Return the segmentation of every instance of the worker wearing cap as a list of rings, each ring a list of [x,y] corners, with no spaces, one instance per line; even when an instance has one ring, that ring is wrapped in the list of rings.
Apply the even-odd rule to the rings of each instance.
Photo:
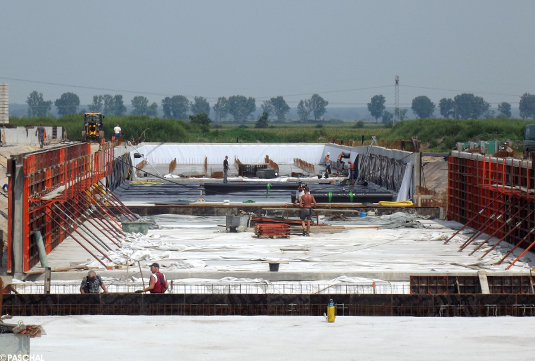
[[[95,274],[95,272],[91,270],[86,277],[84,277],[81,283],[80,290],[81,294],[96,294],[100,293],[100,288],[104,289],[104,293],[108,293],[106,288],[102,281],[101,277]]]
[[[327,153],[324,159],[325,166],[325,170],[326,174],[331,174],[331,169],[330,156],[330,152],[327,152]]]
[[[142,290],[142,292],[150,291],[152,293],[164,293],[168,288],[168,283],[165,277],[159,270],[159,263],[152,263],[150,267],[152,274],[150,280],[149,286]]]

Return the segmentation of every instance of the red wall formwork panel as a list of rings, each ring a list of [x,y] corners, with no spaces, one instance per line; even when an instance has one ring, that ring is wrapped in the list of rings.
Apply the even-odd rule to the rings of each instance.
[[[8,271],[12,273],[13,217],[14,212],[13,199],[18,191],[13,181],[14,168],[22,162],[24,182],[22,205],[22,216],[23,272],[29,271],[39,260],[37,247],[33,236],[37,231],[41,232],[47,254],[63,241],[66,235],[62,227],[67,227],[64,220],[58,217],[51,209],[55,203],[78,217],[82,211],[73,207],[73,198],[81,192],[85,191],[93,184],[106,177],[112,169],[113,155],[113,148],[108,145],[102,147],[98,152],[91,154],[91,144],[84,143],[30,153],[12,159],[9,181],[8,256]]]
[[[522,241],[520,247],[525,248],[532,244],[535,240],[532,230],[535,226],[534,221],[535,216],[534,177],[532,162],[524,161],[508,158],[498,158],[468,153],[454,152],[448,159],[448,218],[470,226],[475,229],[482,229],[486,233],[501,238],[506,235],[505,241],[514,245]]]

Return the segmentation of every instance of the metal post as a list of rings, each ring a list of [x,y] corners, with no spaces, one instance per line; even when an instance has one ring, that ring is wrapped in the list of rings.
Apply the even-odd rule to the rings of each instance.
[[[12,183],[14,188],[10,191],[13,196],[12,233],[11,243],[12,255],[12,269],[14,278],[18,279],[22,279],[24,270],[23,249],[23,233],[24,199],[24,185],[23,162],[24,158],[20,155],[13,157],[15,167]]]
[[[44,280],[44,293],[46,294],[50,294],[51,278],[51,269],[50,267],[46,267],[44,274],[45,279]]]

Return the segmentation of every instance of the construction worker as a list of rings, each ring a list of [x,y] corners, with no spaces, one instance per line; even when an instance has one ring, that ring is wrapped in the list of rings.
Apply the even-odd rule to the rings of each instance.
[[[345,152],[341,152],[338,157],[337,160],[337,176],[340,172],[340,168],[341,169],[343,170],[344,166],[344,161],[342,160],[344,155],[345,155]]]
[[[295,204],[299,205],[300,203],[301,198],[304,194],[304,188],[302,184],[300,182],[296,191],[296,195]]]
[[[330,173],[331,175],[331,169],[330,156],[330,152],[327,152],[327,153],[324,159],[325,167],[325,171],[326,179]]]
[[[310,236],[310,223],[312,220],[312,202],[316,208],[317,204],[315,199],[310,193],[307,185],[304,189],[305,194],[301,198],[300,203],[300,207],[302,208],[300,216],[302,226],[303,230],[303,236]],[[306,230],[305,229],[305,220],[307,221]]]
[[[121,133],[121,129],[118,123],[115,128],[114,126],[114,134],[115,140],[115,144],[117,144],[119,137],[120,139]]]
[[[103,288],[104,293],[108,293],[108,292],[100,276],[96,275],[96,273],[91,270],[83,279],[81,283],[80,290],[81,294],[96,294],[100,293],[100,288]]]
[[[150,282],[148,287],[147,287],[140,292],[150,291],[152,293],[164,293],[168,288],[168,283],[165,277],[159,270],[159,263],[152,263],[150,267],[152,274],[150,278]]]
[[[229,167],[228,156],[225,156],[225,158],[223,164],[223,183],[227,183],[227,179]]]
[[[350,185],[353,185],[354,183],[354,174],[355,164],[350,160],[348,160],[349,168],[349,175],[348,180],[350,183]]]
[[[36,130],[35,135],[38,136],[38,141],[41,149],[44,145],[44,141],[46,138],[46,133],[45,128],[44,128],[42,123],[40,123],[40,125]]]

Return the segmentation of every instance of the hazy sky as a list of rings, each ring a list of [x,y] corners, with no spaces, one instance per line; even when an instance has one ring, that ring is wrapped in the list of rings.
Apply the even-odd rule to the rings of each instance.
[[[159,104],[165,96],[179,95],[207,97],[211,105],[218,96],[242,95],[256,97],[257,106],[270,97],[282,95],[292,107],[316,92],[329,101],[329,106],[365,106],[373,95],[384,94],[387,106],[394,106],[394,77],[400,75],[400,106],[409,106],[415,96],[427,95],[436,105],[441,98],[469,92],[483,97],[495,107],[499,102],[508,101],[517,109],[520,96],[526,92],[535,93],[535,0],[443,0],[439,1],[369,0],[320,1],[308,0],[250,0],[52,1],[17,0],[0,2],[0,82],[9,82],[10,102],[24,103],[30,92],[36,90],[43,93],[45,100],[56,100],[64,91],[79,94],[82,105],[89,104],[95,94],[122,94],[126,104],[136,95],[143,95]]]

